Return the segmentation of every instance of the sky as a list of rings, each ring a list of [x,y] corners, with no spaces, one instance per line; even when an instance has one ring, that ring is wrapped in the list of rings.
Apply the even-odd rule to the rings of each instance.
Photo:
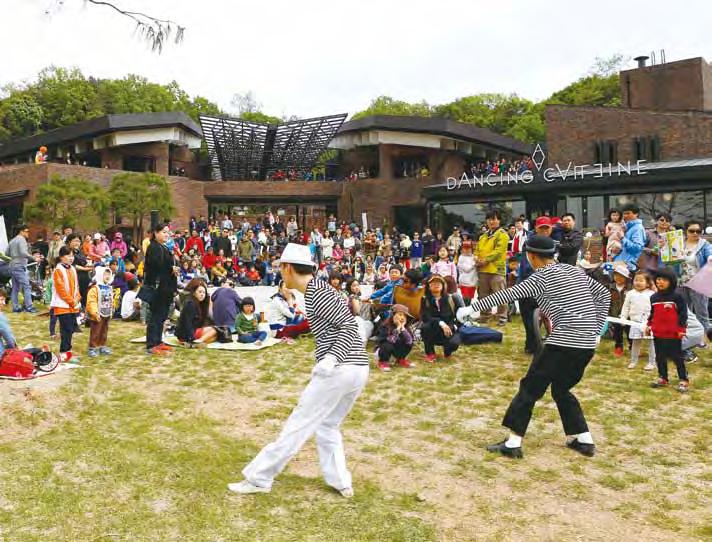
[[[618,53],[626,56],[626,67],[635,67],[632,57],[664,49],[668,61],[700,56],[712,61],[712,45],[706,25],[712,18],[712,3],[708,0],[673,2],[666,0],[527,1],[523,0],[302,0],[113,0],[116,5],[173,20],[186,27],[184,42],[177,45],[169,42],[159,56],[135,35],[133,23],[108,8],[89,4],[82,0],[37,0],[0,0],[0,85],[32,80],[44,66],[78,66],[86,76],[118,78],[132,72],[162,84],[175,80],[191,95],[202,95],[229,111],[232,95],[252,91],[265,112],[273,115],[307,117],[360,111],[379,95],[437,104],[480,92],[514,93],[532,100],[541,100],[587,73],[597,57],[606,58]]]

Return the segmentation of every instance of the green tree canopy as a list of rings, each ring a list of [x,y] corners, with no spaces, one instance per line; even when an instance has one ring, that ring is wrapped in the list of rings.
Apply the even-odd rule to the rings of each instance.
[[[424,101],[413,103],[398,100],[388,96],[381,96],[373,100],[366,109],[353,115],[352,119],[373,115],[434,116],[472,124],[531,143],[544,140],[546,135],[544,113],[546,104],[586,105],[595,106],[620,106],[619,77],[618,73],[625,59],[621,54],[606,58],[597,58],[588,74],[540,102],[533,102],[513,94],[483,93],[458,98],[451,102],[439,105],[430,105]]]
[[[80,70],[51,66],[40,71],[36,81],[22,85],[8,85],[2,89],[0,104],[0,142],[31,135],[104,115],[142,112],[183,111],[197,121],[200,114],[223,114],[216,104],[201,96],[190,97],[175,81],[165,85],[150,82],[145,78],[130,74],[121,79],[100,79],[84,76]]]
[[[50,181],[38,187],[35,201],[24,206],[24,219],[28,222],[36,221],[53,228],[57,228],[68,223],[85,230],[97,229],[105,225],[107,219],[109,207],[109,200],[106,192],[100,185],[80,178],[53,176]]]
[[[158,210],[161,217],[168,218],[174,211],[170,189],[165,177],[152,173],[144,173],[124,172],[113,177],[108,190],[109,198],[117,216],[131,218],[135,240],[140,238],[143,222],[150,214],[150,210]]]

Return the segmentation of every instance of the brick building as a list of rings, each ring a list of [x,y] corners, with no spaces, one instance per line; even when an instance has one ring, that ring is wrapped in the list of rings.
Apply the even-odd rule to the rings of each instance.
[[[580,226],[595,229],[600,227],[609,210],[633,202],[639,205],[646,220],[651,220],[658,211],[670,212],[676,224],[693,217],[712,224],[712,67],[702,57],[655,65],[646,65],[646,58],[640,58],[638,68],[620,72],[621,107],[596,107],[549,105],[546,109],[547,143],[538,154],[541,165],[533,179],[477,183],[441,183],[424,189],[431,213],[447,222],[477,222],[483,209],[493,204],[532,217],[548,211],[552,215],[570,211],[576,215]]]
[[[506,221],[523,213],[530,218],[546,213],[574,212],[581,227],[598,229],[609,210],[635,201],[649,220],[659,211],[669,211],[677,224],[694,216],[712,224],[712,69],[703,58],[647,66],[643,58],[637,68],[620,72],[622,107],[548,106],[546,110],[547,144],[532,146],[476,126],[435,118],[372,116],[344,123],[329,138],[329,152],[335,155],[327,171],[313,177],[321,180],[275,181],[226,177],[214,180],[216,156],[200,161],[195,149],[202,144],[201,128],[181,112],[107,116],[0,146],[0,209],[10,226],[20,218],[23,203],[32,199],[38,186],[55,174],[86,178],[107,186],[114,175],[123,170],[153,171],[166,176],[172,189],[176,216],[170,217],[177,226],[184,227],[191,216],[232,216],[233,220],[260,216],[268,209],[283,217],[296,216],[302,227],[323,225],[330,213],[360,224],[364,213],[370,226],[396,225],[407,230],[422,228],[426,222],[446,231],[455,223],[477,227],[491,205],[503,209]],[[512,174],[467,177],[470,163],[505,158],[510,163],[532,153],[536,170]],[[40,145],[48,146],[50,160],[74,164],[27,165]],[[281,126],[264,126],[265,135],[279,141]],[[228,132],[227,137],[237,146],[246,144]],[[315,127],[320,119],[306,119],[304,123]],[[273,159],[279,147],[270,150]]]

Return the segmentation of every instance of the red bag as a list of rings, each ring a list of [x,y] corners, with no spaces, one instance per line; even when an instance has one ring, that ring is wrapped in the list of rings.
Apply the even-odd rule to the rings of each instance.
[[[32,354],[21,350],[8,349],[4,353],[0,362],[0,375],[17,378],[27,378],[32,377],[35,371],[35,367]]]

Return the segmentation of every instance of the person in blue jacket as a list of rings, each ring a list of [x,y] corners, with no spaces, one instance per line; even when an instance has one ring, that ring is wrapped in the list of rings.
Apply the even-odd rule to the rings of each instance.
[[[423,252],[423,243],[418,232],[414,232],[412,241],[411,245],[410,260],[410,268],[413,269],[418,268],[422,264]]]
[[[370,300],[378,300],[381,304],[388,305],[393,304],[393,294],[395,286],[402,284],[402,267],[399,265],[392,265],[389,270],[389,282],[387,282],[385,286],[378,290],[374,291],[370,297]]]
[[[625,235],[621,242],[622,246],[621,252],[614,257],[614,262],[624,262],[631,271],[638,270],[637,262],[646,244],[647,239],[645,230],[642,221],[639,217],[640,211],[639,207],[633,204],[629,204],[623,208],[623,219],[626,225],[626,230]]]

